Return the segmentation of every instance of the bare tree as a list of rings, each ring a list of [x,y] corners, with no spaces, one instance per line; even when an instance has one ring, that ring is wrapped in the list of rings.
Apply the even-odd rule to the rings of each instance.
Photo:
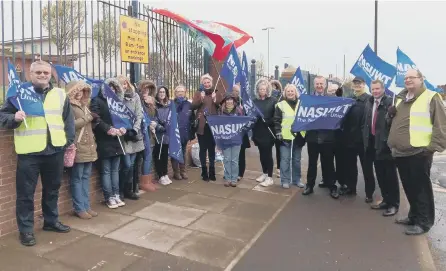
[[[261,54],[259,60],[257,60],[255,64],[256,66],[256,73],[261,76],[264,76],[265,74],[265,60],[263,54]]]
[[[119,21],[116,16],[106,9],[104,11],[103,17],[100,21],[96,22],[93,26],[93,39],[98,49],[99,53],[103,59],[106,63],[110,61],[112,57],[118,55],[120,48],[120,36]]]
[[[72,43],[77,40],[78,34],[83,28],[85,23],[86,13],[84,5],[72,0],[60,1],[60,0],[55,3],[49,3],[43,8],[42,15],[42,25],[50,34],[52,43],[56,45],[58,55],[62,55],[66,50],[71,48]]]

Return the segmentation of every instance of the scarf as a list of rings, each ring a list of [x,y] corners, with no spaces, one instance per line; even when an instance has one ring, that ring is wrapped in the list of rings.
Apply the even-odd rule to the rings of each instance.
[[[354,91],[354,96],[357,98],[364,94],[365,92],[364,88],[363,90],[362,90],[358,92]]]

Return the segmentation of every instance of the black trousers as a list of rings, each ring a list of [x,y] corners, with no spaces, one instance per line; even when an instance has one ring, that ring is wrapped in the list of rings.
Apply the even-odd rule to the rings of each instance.
[[[346,184],[345,177],[345,173],[346,169],[345,164],[345,147],[342,146],[342,144],[337,143],[334,148],[335,166],[335,173],[336,179],[339,184],[340,185],[344,185]]]
[[[208,124],[206,124],[204,128],[204,134],[202,135],[197,134],[198,141],[200,149],[199,153],[200,161],[202,168],[207,168],[206,163],[206,157],[208,152],[209,160],[209,168],[214,168],[215,166],[215,149],[216,145],[211,131]]]
[[[155,144],[154,150],[153,153],[153,157],[155,164],[155,169],[158,176],[160,178],[168,174],[168,149],[169,145],[167,144],[162,144],[162,148],[160,144]],[[161,156],[160,154],[161,151]]]
[[[396,165],[394,160],[375,160],[374,164],[376,175],[377,180],[380,188],[383,199],[389,206],[393,206],[399,208],[400,199],[399,186]]]
[[[372,197],[375,189],[375,180],[373,172],[373,163],[366,163],[366,156],[363,144],[358,144],[353,147],[349,147],[345,149],[345,169],[344,173],[347,186],[354,191],[356,191],[358,179],[358,175],[357,158],[359,156],[364,178],[366,194],[367,197]]]
[[[433,155],[427,155],[423,153],[406,157],[398,157],[395,159],[396,163],[403,187],[410,205],[410,208],[408,216],[416,225],[418,225],[427,231],[434,225],[435,215],[435,211],[434,198],[430,174],[433,159]]]
[[[272,177],[273,170],[274,164],[272,153],[272,148],[275,144],[268,144],[262,145],[264,144],[258,144],[257,148],[258,146],[260,156],[260,160],[262,168],[263,173],[268,175],[268,177]]]
[[[319,154],[321,158],[321,162],[322,176],[324,183],[328,188],[333,189],[335,186],[335,180],[334,157],[334,148],[335,144],[331,143],[323,143],[321,144],[309,142],[308,141],[307,148],[309,159],[308,165],[307,180],[307,186],[313,188],[317,177],[317,165]]]
[[[20,232],[33,232],[34,220],[34,195],[39,175],[41,176],[42,188],[42,198],[41,202],[44,221],[47,224],[55,224],[58,220],[58,211],[57,204],[59,196],[59,190],[63,174],[64,162],[64,152],[60,152],[50,155],[18,155],[16,175],[16,191],[17,195],[16,202],[16,215],[18,227]]]
[[[275,140],[275,145],[276,155],[276,159],[277,169],[280,169],[281,154],[280,151],[281,141],[279,140]]]
[[[246,147],[243,147],[243,144],[240,149],[239,157],[239,161],[238,163],[239,167],[239,171],[238,176],[243,178],[246,167],[246,159],[245,155],[246,151]]]
[[[144,150],[137,153],[135,160],[133,172],[133,192],[136,192],[137,190],[137,186],[139,186],[140,182],[140,177],[142,172],[142,168],[144,157]]]

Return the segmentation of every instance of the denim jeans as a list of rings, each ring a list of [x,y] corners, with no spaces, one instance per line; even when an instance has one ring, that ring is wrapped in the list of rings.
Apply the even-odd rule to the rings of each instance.
[[[86,163],[75,163],[72,168],[70,182],[73,205],[73,207],[76,213],[84,212],[90,210],[89,193],[90,178],[92,170],[92,165],[91,161]]]
[[[123,166],[121,170],[121,177],[124,179],[120,182],[123,182],[123,185],[128,184],[133,182],[133,173],[134,165],[137,154],[138,153],[133,153],[131,154],[127,154],[122,156],[123,162]]]
[[[301,147],[293,146],[293,153],[292,157],[293,161],[291,163],[291,145],[284,145],[283,142],[280,147],[281,157],[280,166],[281,184],[289,183],[297,184],[301,182],[301,155],[302,149]],[[291,170],[292,172],[292,181],[291,178]],[[290,161],[292,166],[290,168]]]
[[[239,159],[239,154],[241,146],[239,145],[235,146],[224,149],[223,152],[224,174],[225,180],[228,181],[235,183],[237,182],[239,167],[238,163]]]
[[[101,159],[101,179],[103,192],[105,200],[107,200],[111,197],[115,195],[119,195],[119,174],[120,156],[108,157],[110,158]]]

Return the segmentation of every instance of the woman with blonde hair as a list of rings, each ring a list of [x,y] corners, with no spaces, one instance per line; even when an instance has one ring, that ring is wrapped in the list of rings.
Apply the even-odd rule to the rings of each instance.
[[[209,74],[205,74],[200,79],[201,86],[199,90],[195,92],[192,102],[192,110],[196,110],[197,119],[193,122],[196,122],[197,136],[200,149],[199,153],[202,172],[201,174],[202,180],[207,181],[211,180],[216,182],[215,169],[215,147],[216,145],[210,128],[205,119],[204,112],[210,115],[216,115],[218,107],[223,98],[222,93],[213,87],[213,79]],[[206,155],[209,154],[209,171],[206,164]]]

